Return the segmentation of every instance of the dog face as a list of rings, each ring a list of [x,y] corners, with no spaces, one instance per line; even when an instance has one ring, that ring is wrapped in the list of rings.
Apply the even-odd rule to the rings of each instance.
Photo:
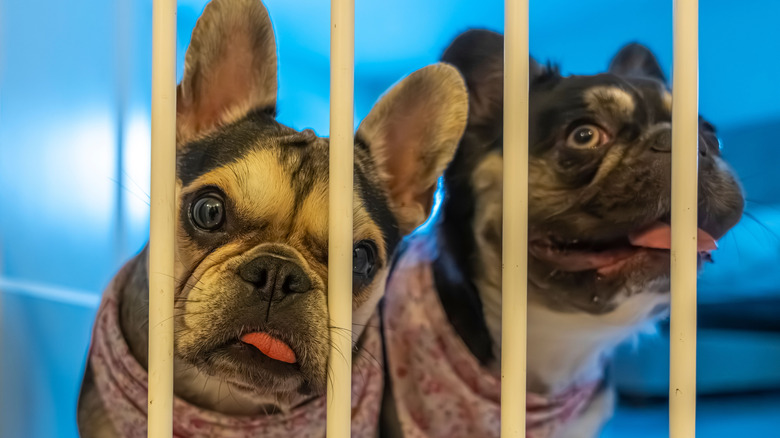
[[[624,47],[613,60],[608,72],[599,75],[562,77],[556,70],[531,63],[529,133],[529,278],[532,297],[557,310],[602,313],[613,311],[627,296],[646,291],[668,292],[669,288],[671,168],[671,96],[656,58],[645,48],[635,44]],[[470,223],[482,263],[495,263],[500,257],[502,168],[503,38],[488,31],[469,31],[455,40],[442,59],[457,66],[466,78],[471,100],[469,125],[460,150],[444,179],[455,198],[473,198],[473,211],[450,207],[451,216]],[[699,154],[699,263],[707,261],[716,241],[738,222],[743,208],[743,195],[734,175],[720,155],[719,144],[713,127],[700,117]]]
[[[184,78],[178,88],[177,145],[178,149],[176,338],[175,357],[208,375],[218,377],[238,391],[272,396],[279,400],[299,394],[318,394],[324,392],[330,339],[327,307],[328,229],[328,141],[307,130],[300,132],[279,123],[274,118],[276,94],[276,49],[270,19],[261,2],[249,0],[214,0],[207,6],[194,31],[186,57]],[[467,92],[456,69],[439,63],[415,72],[388,91],[362,123],[355,138],[354,199],[353,326],[342,329],[356,343],[383,291],[391,255],[400,239],[426,220],[437,179],[451,158],[467,121]]]

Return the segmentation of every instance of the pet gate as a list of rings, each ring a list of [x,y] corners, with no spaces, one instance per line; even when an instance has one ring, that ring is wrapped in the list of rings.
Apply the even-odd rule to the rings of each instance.
[[[696,302],[698,111],[698,0],[674,0],[672,218],[671,279],[672,283],[670,385],[670,437],[686,438],[695,436]],[[153,15],[152,121],[150,261],[148,437],[170,437],[172,432],[173,375],[174,207],[175,202],[176,32],[176,0],[154,0]],[[504,171],[503,286],[512,292],[504,296],[503,308],[501,436],[506,437],[525,437],[525,412],[528,174],[528,0],[506,0],[505,10],[504,165],[509,171]],[[329,255],[329,309],[332,327],[351,326],[353,149],[354,0],[331,0],[331,73]],[[350,337],[332,335],[328,396],[327,436],[346,437],[350,434],[351,358],[333,352],[351,350]]]

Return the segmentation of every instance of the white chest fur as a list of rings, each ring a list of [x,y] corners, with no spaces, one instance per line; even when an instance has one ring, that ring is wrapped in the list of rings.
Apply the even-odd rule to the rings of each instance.
[[[652,332],[659,315],[652,314],[658,307],[668,304],[669,294],[656,292],[649,286],[649,291],[627,295],[612,312],[596,315],[580,312],[575,313],[555,311],[530,299],[528,307],[527,355],[527,381],[529,390],[537,392],[557,392],[577,383],[591,381],[602,377],[605,360],[617,345],[642,332]],[[500,359],[501,331],[501,288],[487,287],[484,281],[478,286],[488,329],[494,342],[493,349],[496,358]],[[501,360],[496,361],[496,368]]]
[[[529,390],[536,392],[554,392],[580,382],[585,382],[600,378],[603,372],[604,360],[618,344],[643,331],[652,331],[655,323],[662,315],[653,313],[660,306],[668,304],[669,299],[664,278],[655,283],[647,284],[640,290],[626,290],[614,297],[616,308],[609,313],[597,315],[580,312],[557,312],[531,299],[528,308],[527,381]],[[472,184],[475,194],[475,216],[472,223],[478,252],[477,278],[473,279],[480,296],[488,330],[493,342],[493,353],[497,360],[491,365],[497,372],[500,363],[501,329],[501,249],[494,236],[501,236],[502,198],[502,160],[499,154],[493,153],[486,156],[472,174]]]

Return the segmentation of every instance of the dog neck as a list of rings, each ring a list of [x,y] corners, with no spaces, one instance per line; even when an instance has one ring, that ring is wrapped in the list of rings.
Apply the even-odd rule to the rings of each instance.
[[[202,373],[193,366],[186,364],[175,358],[174,363],[174,391],[177,396],[196,406],[213,411],[231,415],[269,414],[286,411],[301,401],[267,395],[251,394],[234,388],[231,384],[215,376],[209,376]],[[132,266],[129,280],[121,291],[119,307],[121,329],[133,356],[144,368],[148,368],[148,245],[139,255],[129,262]]]
[[[503,160],[499,153],[489,153],[470,174],[470,188],[451,186],[461,194],[447,199],[442,207],[443,215],[439,227],[440,260],[453,259],[453,269],[463,274],[463,281],[452,281],[439,285],[442,302],[451,321],[472,352],[482,363],[497,372],[501,361],[501,280],[502,190]],[[604,314],[592,314],[582,311],[555,309],[542,302],[541,297],[556,296],[555,291],[538,289],[531,281],[528,292],[527,381],[529,390],[544,394],[564,391],[572,385],[582,384],[603,378],[605,359],[618,344],[652,324],[651,313],[669,300],[665,282],[647,286],[641,290],[626,290],[614,297],[615,308]],[[463,209],[454,199],[468,198],[473,196],[473,209]],[[453,313],[464,312],[467,305],[480,310],[469,314],[469,318],[453,318]],[[450,290],[463,289],[457,299],[446,300]],[[464,296],[477,303],[464,300]],[[479,337],[475,332],[486,333]]]
[[[184,363],[180,360],[174,359],[174,385],[176,395],[190,403],[205,409],[231,415],[249,415],[286,413],[303,400],[300,396],[293,399],[253,393],[238,389],[228,382],[215,376],[206,375],[191,365]]]
[[[626,292],[626,296],[612,312],[598,315],[581,312],[566,312],[554,310],[534,299],[533,285],[529,285],[527,344],[527,384],[530,391],[541,393],[557,393],[575,385],[602,379],[605,367],[605,361],[618,344],[644,331],[651,331],[657,317],[651,312],[668,304],[668,295],[654,291],[653,285],[648,286],[649,290],[636,293]],[[499,370],[501,354],[501,263],[489,265],[485,263],[474,282],[482,304],[486,327],[490,335],[494,359],[488,366]]]

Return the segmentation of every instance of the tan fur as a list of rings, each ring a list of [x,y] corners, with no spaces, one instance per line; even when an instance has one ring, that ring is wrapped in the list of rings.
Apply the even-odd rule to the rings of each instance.
[[[474,232],[479,255],[476,259],[479,266],[474,272],[495,271],[495,266],[501,266],[501,251],[494,240],[488,236],[502,236],[502,172],[503,161],[500,155],[494,152],[485,157],[472,174],[472,181],[475,198]],[[482,290],[500,290],[501,283],[499,270],[499,276],[491,275],[478,276],[474,282],[479,291],[488,330],[494,342],[493,351],[495,357],[500,357],[501,329],[501,294],[481,294]],[[498,371],[500,361],[491,365]]]
[[[641,291],[627,291],[615,300],[617,307],[607,314],[595,315],[580,312],[569,313],[552,310],[540,301],[540,294],[551,292],[535,290],[533,285],[529,283],[528,328],[528,358],[527,366],[529,390],[542,393],[559,391],[577,383],[590,381],[602,377],[604,356],[618,344],[650,326],[654,319],[648,314],[658,306],[668,304],[669,297],[662,288],[666,283],[660,280],[657,285],[651,284]],[[493,350],[496,360],[490,365],[498,370],[501,354],[501,241],[484,237],[493,234],[501,236],[503,160],[497,152],[484,157],[472,175],[472,185],[475,191],[475,215],[473,225],[477,245],[479,265],[474,281],[481,300],[488,330],[493,341]],[[603,402],[604,412],[594,413],[593,417],[598,419],[598,429],[612,405]]]
[[[185,72],[181,83],[178,88],[177,111],[177,141],[180,145],[216,127],[230,122],[244,115],[249,109],[274,106],[276,101],[277,79],[276,47],[272,25],[265,6],[258,0],[214,0],[207,5],[194,30],[185,59]]]
[[[274,106],[276,98],[276,51],[270,18],[259,0],[212,0],[197,23],[186,57],[184,78],[178,89],[177,141],[180,166],[196,166],[199,161],[186,161],[194,139],[208,139],[211,134],[225,135],[249,143],[229,159],[216,161],[188,181],[180,172],[176,197],[176,241],[175,394],[199,407],[227,414],[244,415],[286,410],[310,397],[324,394],[330,339],[327,305],[328,175],[328,140],[277,125],[250,140],[232,133],[245,121],[259,122],[248,112]],[[353,292],[353,326],[342,328],[357,343],[383,292],[389,268],[388,238],[382,230],[394,224],[377,225],[369,211],[388,208],[399,224],[401,238],[427,218],[437,180],[453,154],[466,125],[467,97],[463,80],[454,68],[442,64],[415,72],[386,94],[368,116],[360,131],[371,152],[356,147],[355,164],[376,195],[375,205],[365,206],[356,184],[354,211],[354,240],[373,240],[378,248],[376,271],[371,283]],[[246,382],[233,361],[223,360],[210,367],[202,367],[204,345],[212,347],[237,339],[243,329],[234,320],[253,290],[239,275],[239,267],[262,255],[293,262],[311,281],[310,289],[295,296],[295,327],[287,334],[311,394],[299,394],[303,377]],[[131,262],[132,278],[120,298],[121,326],[133,356],[146,367],[148,302],[146,250]],[[224,193],[226,220],[235,227],[220,234],[188,228],[190,206],[182,204],[210,186]],[[105,420],[104,411],[89,404],[98,399],[86,376],[80,412],[88,408],[98,413],[80,423],[80,430],[96,430]],[[293,177],[294,169],[305,160],[314,165]],[[221,143],[205,141],[201,146],[220,147]],[[269,313],[274,302],[267,300]]]
[[[599,315],[578,312],[568,313],[552,310],[540,300],[539,294],[552,291],[538,291],[529,283],[528,296],[527,368],[528,390],[538,393],[555,393],[577,384],[590,382],[603,377],[604,360],[618,344],[644,331],[651,331],[654,319],[648,314],[660,305],[668,305],[669,296],[662,286],[651,284],[641,291],[627,291],[616,299],[616,308],[607,314]],[[487,366],[498,373],[501,363],[501,233],[503,160],[497,152],[486,156],[471,175],[476,203],[473,226],[476,239],[479,264],[474,281],[481,301],[486,324],[493,343],[492,348],[495,359]],[[576,438],[596,435],[614,410],[614,393],[608,388],[589,404],[585,411],[552,438]],[[659,281],[658,285],[666,285],[666,281]]]
[[[457,70],[449,65],[440,63],[414,72],[391,89],[377,104],[358,129],[358,136],[368,142],[374,159],[380,166],[387,169],[382,176],[386,180],[390,194],[396,205],[399,226],[404,233],[410,232],[424,221],[431,206],[431,201],[437,178],[443,171],[448,162],[440,160],[440,156],[452,156],[466,126],[468,96],[463,80]]]
[[[587,90],[584,97],[589,109],[595,113],[609,111],[615,117],[621,119],[626,119],[631,117],[635,110],[636,104],[633,97],[628,93],[620,88],[608,86],[598,86]]]
[[[663,101],[665,109],[670,112],[672,111],[672,95],[669,91],[664,91],[662,95],[663,97]]]
[[[233,203],[237,214],[241,216],[242,220],[260,224],[264,223],[279,226],[285,226],[292,220],[295,196],[288,170],[279,162],[278,149],[274,148],[253,150],[236,162],[214,170],[201,177],[188,187],[185,194],[199,189],[204,186],[213,185],[222,189]]]
[[[625,152],[626,146],[622,144],[614,144],[607,152],[602,161],[601,165],[600,165],[596,174],[590,182],[589,186],[597,188],[603,180],[605,178],[609,176],[620,164]]]
[[[320,359],[309,364],[314,368],[325,370],[324,361],[327,357],[327,309],[326,302],[327,266],[318,262],[308,239],[313,238],[320,247],[327,247],[327,179],[321,174],[298,207],[294,205],[295,194],[288,171],[291,165],[281,163],[278,149],[265,145],[250,152],[237,161],[212,170],[182,189],[182,197],[208,186],[219,187],[231,202],[232,210],[246,224],[257,224],[257,228],[247,232],[240,240],[226,244],[207,254],[193,243],[181,227],[179,231],[177,279],[184,285],[178,294],[192,301],[182,306],[184,316],[176,319],[181,334],[177,339],[176,350],[182,358],[197,353],[200,339],[216,327],[230,322],[220,320],[220,315],[230,315],[231,298],[239,288],[234,273],[239,265],[257,256],[269,242],[277,241],[316,282],[318,293],[309,293],[300,301],[311,315],[310,335],[323,338],[306,356]],[[369,114],[361,136],[368,141],[376,169],[388,192],[391,210],[398,219],[402,234],[406,234],[426,219],[436,181],[451,157],[465,127],[466,94],[462,79],[452,67],[439,65],[424,69],[411,75],[388,93]],[[355,242],[366,239],[375,241],[378,248],[380,270],[368,287],[355,293],[352,338],[355,343],[382,294],[389,261],[384,259],[385,238],[362,204],[356,202],[354,212]],[[269,395],[259,393],[242,408],[219,397],[219,385],[207,381],[202,384],[211,390],[195,396],[195,402],[225,412],[240,413],[266,405]],[[193,379],[184,372],[177,381],[177,394],[192,394]],[[275,387],[274,407],[284,409],[295,400],[281,400],[278,392],[292,389]],[[309,148],[326,148],[328,144],[315,142]],[[197,268],[190,273],[183,268],[197,263]],[[381,151],[386,151],[392,155],[380,160]],[[221,399],[218,406],[207,405]],[[405,132],[400,137],[395,131]]]

